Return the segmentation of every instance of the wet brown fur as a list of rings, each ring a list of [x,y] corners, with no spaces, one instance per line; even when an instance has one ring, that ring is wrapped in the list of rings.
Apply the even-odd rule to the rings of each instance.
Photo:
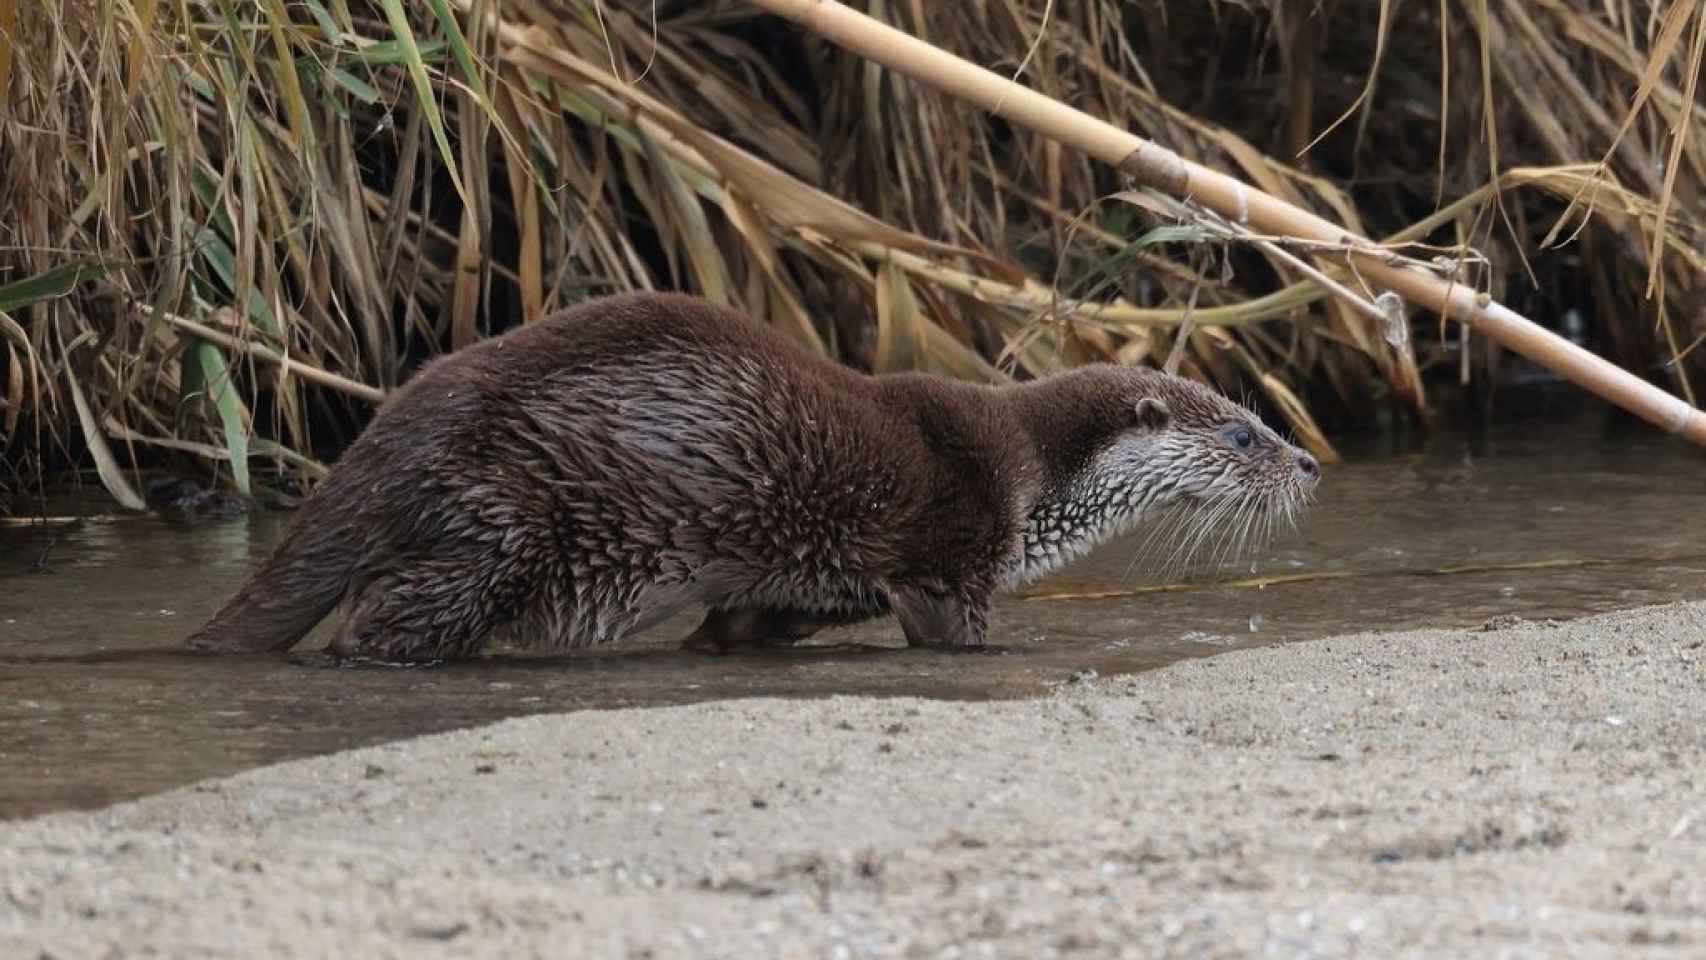
[[[740,314],[679,294],[625,294],[590,301],[430,363],[393,396],[297,515],[275,552],[188,643],[199,650],[286,650],[341,603],[348,609],[333,646],[342,653],[397,660],[471,656],[502,630],[527,643],[572,647],[617,640],[696,603],[710,610],[686,644],[703,649],[800,639],[823,627],[894,613],[910,643],[979,644],[986,634],[990,598],[997,590],[1047,573],[1156,508],[1197,497],[1242,497],[1251,509],[1292,511],[1315,483],[1314,463],[1221,395],[1194,383],[1146,369],[1096,365],[1028,384],[988,388],[913,373],[870,377],[802,351]],[[1227,424],[1243,424],[1259,443],[1245,451],[1226,440]]]

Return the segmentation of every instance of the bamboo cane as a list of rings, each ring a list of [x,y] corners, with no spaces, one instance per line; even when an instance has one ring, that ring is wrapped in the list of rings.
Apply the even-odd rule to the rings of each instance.
[[[1706,446],[1706,414],[1681,399],[1528,320],[1485,295],[1421,269],[1394,262],[1388,252],[1334,224],[1214,170],[1196,164],[1159,145],[1047,97],[831,0],[749,0],[752,4],[788,18],[844,48],[940,90],[979,105],[1051,139],[1084,152],[1120,169],[1140,182],[1181,198],[1187,197],[1257,231],[1351,248],[1334,258],[1348,261],[1360,277],[1453,319],[1647,421]]]

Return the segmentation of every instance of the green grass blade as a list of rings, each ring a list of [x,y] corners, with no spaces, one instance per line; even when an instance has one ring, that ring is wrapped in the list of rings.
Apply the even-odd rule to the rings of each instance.
[[[184,73],[184,80],[193,91],[205,101],[209,103],[217,102],[216,92],[209,81],[198,73],[191,70]]]
[[[198,345],[203,342],[197,338],[186,338],[184,351],[181,360],[179,382],[179,416],[207,392],[207,383],[200,357],[197,351]]]
[[[372,104],[377,103],[380,98],[379,93],[374,87],[340,67],[334,67],[329,72],[330,78],[364,103]]]
[[[197,235],[197,248],[234,299],[238,284],[236,255],[227,241],[212,230],[204,228]],[[267,300],[260,290],[251,284],[248,293],[247,311],[251,320],[269,334],[276,336],[280,334],[280,327]]]
[[[476,69],[472,52],[458,23],[446,0],[428,0],[441,25],[447,34],[452,55],[456,59],[477,99],[484,105],[489,106],[484,89]]]
[[[224,237],[229,238],[235,236],[235,228],[225,207],[219,197],[220,185],[214,173],[203,164],[199,164],[192,169],[191,176],[192,189],[203,206],[210,211],[214,222]]]
[[[251,494],[248,467],[248,438],[244,426],[239,400],[222,350],[219,346],[205,340],[195,339],[191,353],[200,369],[200,381],[205,384],[221,420],[235,483],[239,491],[245,495]]]
[[[374,66],[395,66],[409,62],[410,52],[399,41],[381,41],[374,43],[359,51],[347,52],[341,55],[345,60],[361,62]],[[413,48],[415,54],[423,63],[428,62],[436,63],[442,60],[447,46],[443,41],[428,41]]]
[[[86,399],[77,376],[75,363],[65,363],[64,370],[79,423],[89,450],[95,460],[98,474],[104,486],[123,507],[137,511],[147,510],[146,504],[126,479],[104,436]]]
[[[466,207],[473,207],[472,202],[463,184],[453,151],[449,145],[443,122],[419,48],[400,0],[380,0],[390,25],[402,50],[404,64],[414,84],[418,99],[454,187]]]
[[[11,313],[38,302],[63,296],[83,281],[104,276],[109,271],[106,265],[94,262],[81,262],[62,265],[0,287],[0,312]]]
[[[1166,225],[1153,228],[1132,242],[1131,247],[1141,248],[1159,244],[1176,242],[1185,243],[1201,243],[1211,239],[1211,235],[1205,228],[1194,225]]]
[[[343,35],[329,11],[319,0],[304,0],[305,4],[316,21],[327,40],[335,46],[341,46],[344,42]]]

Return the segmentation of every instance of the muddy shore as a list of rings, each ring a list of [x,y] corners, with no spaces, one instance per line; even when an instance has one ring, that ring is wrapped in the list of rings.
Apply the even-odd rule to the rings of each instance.
[[[98,811],[0,824],[0,956],[714,956],[718,957],[1153,956],[1668,956],[1706,955],[1706,601],[1634,610],[1566,623],[1494,623],[1478,630],[1356,635],[1222,655],[1131,677],[1073,682],[1047,697],[1018,702],[954,703],[896,699],[742,700],[682,707],[540,716],[263,768]]]

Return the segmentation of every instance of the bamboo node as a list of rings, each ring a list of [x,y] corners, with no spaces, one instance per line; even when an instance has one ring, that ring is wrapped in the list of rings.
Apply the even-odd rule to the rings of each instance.
[[[1142,141],[1139,146],[1126,155],[1118,165],[1120,170],[1140,183],[1161,189],[1173,195],[1188,194],[1189,174],[1186,164],[1175,152],[1148,141]]]
[[[1407,348],[1409,340],[1409,327],[1405,312],[1403,299],[1398,293],[1388,290],[1380,293],[1374,299],[1374,304],[1386,317],[1383,334],[1385,340],[1392,348],[1400,350]]]

